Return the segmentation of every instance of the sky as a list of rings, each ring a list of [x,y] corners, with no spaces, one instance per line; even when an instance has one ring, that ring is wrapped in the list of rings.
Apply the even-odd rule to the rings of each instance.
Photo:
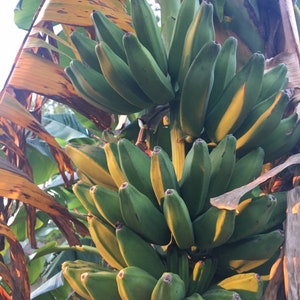
[[[13,64],[16,56],[25,36],[26,32],[18,28],[14,23],[14,8],[18,0],[10,0],[8,1],[0,0],[0,55],[0,91],[1,91],[9,74]]]

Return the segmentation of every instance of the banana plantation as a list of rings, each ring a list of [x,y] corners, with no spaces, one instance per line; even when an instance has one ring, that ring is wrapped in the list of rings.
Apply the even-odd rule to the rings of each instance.
[[[123,300],[228,300],[298,300],[300,296],[300,215],[299,211],[300,195],[300,106],[300,52],[299,47],[300,11],[295,0],[103,0],[99,1],[51,0],[22,0],[14,13],[15,24],[28,32],[1,93],[0,110],[1,147],[0,168],[0,298],[4,300],[80,300],[84,299]]]

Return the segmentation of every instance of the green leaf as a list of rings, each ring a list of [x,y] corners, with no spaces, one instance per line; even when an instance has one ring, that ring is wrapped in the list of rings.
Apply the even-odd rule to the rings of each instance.
[[[43,0],[19,0],[19,1],[14,11],[14,21],[16,25],[20,28],[25,30],[29,30],[30,27],[34,18],[36,12]]]

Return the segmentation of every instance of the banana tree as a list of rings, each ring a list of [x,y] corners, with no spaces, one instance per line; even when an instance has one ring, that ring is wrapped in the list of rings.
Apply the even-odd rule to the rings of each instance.
[[[48,194],[39,189],[34,182],[34,175],[26,153],[26,138],[29,132],[47,142],[66,186],[73,184],[74,167],[70,158],[54,138],[41,126],[41,117],[43,105],[49,98],[66,105],[93,123],[97,132],[106,132],[106,130],[124,128],[126,122],[116,116],[122,113],[113,113],[92,103],[75,88],[64,69],[69,66],[71,60],[84,61],[83,54],[78,52],[73,32],[83,33],[92,47],[96,46],[97,35],[91,17],[92,11],[100,11],[111,19],[119,28],[128,33],[134,33],[127,1],[115,1],[94,2],[48,1],[41,4],[28,28],[28,34],[16,59],[16,63],[1,94],[1,141],[4,157],[1,161],[1,171],[4,179],[0,185],[0,194],[2,198],[2,208],[3,236],[9,241],[11,257],[18,253],[23,271],[15,272],[21,267],[12,263],[9,271],[4,264],[1,274],[12,293],[13,297],[20,299],[29,299],[29,280],[23,276],[26,272],[25,260],[22,251],[7,224],[14,213],[11,205],[23,203],[27,213],[28,237],[32,246],[36,249],[35,231],[36,209],[47,213],[63,233],[71,246],[80,244],[77,234],[84,236],[88,234],[87,229],[63,206],[59,204]],[[262,52],[266,59],[266,70],[282,62],[288,66],[288,89],[291,94],[288,115],[297,110],[299,65],[298,32],[297,28],[298,8],[290,1],[269,1],[263,4],[255,1],[210,1],[214,6],[214,14],[215,40],[222,45],[228,37],[233,36],[238,40],[237,57],[237,69],[242,68],[254,52]],[[293,156],[283,164],[278,164],[298,150],[296,146],[277,161],[272,161],[268,167],[270,171],[259,178],[251,185],[213,199],[216,207],[236,206],[241,196],[259,184],[264,183],[266,189],[273,192],[291,189],[290,199],[295,200],[298,189],[291,190],[297,183],[297,171],[284,173],[286,177],[282,179],[278,174],[289,166],[299,164],[299,158]],[[122,131],[124,136],[130,137],[144,147],[143,138],[147,128],[153,129],[164,116],[168,108],[164,107],[152,111],[140,118],[148,128],[136,126],[136,115],[132,115],[125,119],[135,125],[129,126]],[[171,48],[171,34],[180,5],[180,1],[160,1],[162,36],[167,49]],[[285,278],[292,280],[291,273],[293,269],[289,256],[295,242],[291,239],[286,242],[286,266],[282,267],[283,259],[279,260],[277,268],[265,294],[265,299],[273,299],[269,293],[276,291],[282,282],[281,272],[285,271]],[[174,141],[190,138],[181,132],[176,119],[171,121],[172,127],[170,145],[163,146],[174,150]],[[185,151],[183,142],[173,158],[176,174],[180,174]],[[157,136],[150,131],[150,137],[163,144],[164,135]],[[286,288],[290,296],[294,293],[291,282]],[[290,228],[294,225],[287,222],[287,238],[291,233]],[[16,12],[16,17],[22,17],[21,12]],[[8,300],[9,295],[2,290]],[[23,1],[24,5],[31,2]]]

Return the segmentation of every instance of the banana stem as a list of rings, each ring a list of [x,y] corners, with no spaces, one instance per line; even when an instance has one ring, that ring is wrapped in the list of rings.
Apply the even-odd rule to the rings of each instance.
[[[182,132],[179,120],[179,102],[176,102],[171,105],[170,106],[170,136],[171,142],[172,156],[172,160],[177,178],[178,182],[181,179],[182,173],[185,157],[185,143],[183,138],[184,136],[183,132]]]

